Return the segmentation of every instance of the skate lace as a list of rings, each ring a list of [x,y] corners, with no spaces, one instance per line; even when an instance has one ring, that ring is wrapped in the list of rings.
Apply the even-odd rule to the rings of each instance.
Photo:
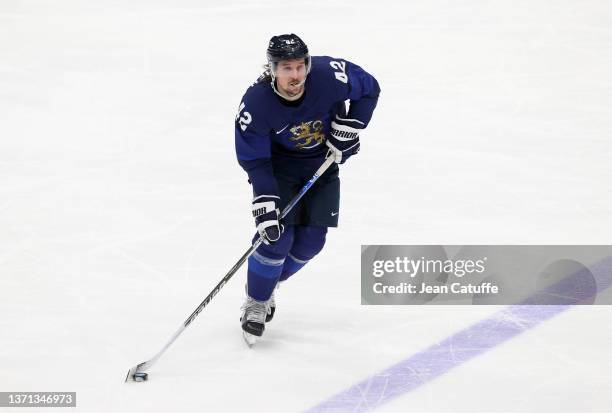
[[[264,322],[267,311],[267,305],[265,302],[261,302],[251,298],[252,297],[248,297],[246,301],[241,308],[243,310],[246,317],[247,321],[252,321],[261,323]]]

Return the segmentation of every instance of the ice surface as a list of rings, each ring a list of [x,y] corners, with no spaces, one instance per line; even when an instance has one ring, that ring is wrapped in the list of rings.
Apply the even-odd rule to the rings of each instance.
[[[77,391],[77,409],[84,412],[251,411],[284,412],[305,410],[501,311],[499,307],[362,307],[359,303],[360,244],[610,244],[612,160],[612,7],[607,1],[403,1],[273,2],[169,0],[96,1],[0,1],[0,391]],[[313,53],[348,58],[377,76],[383,91],[371,126],[362,134],[362,152],[343,167],[341,227],[330,232],[325,251],[277,293],[278,310],[263,339],[251,351],[243,344],[238,317],[243,294],[244,269],[231,281],[153,368],[146,383],[123,384],[126,369],[153,356],[246,249],[252,235],[249,186],[233,155],[233,120],[243,92],[259,73],[269,36],[287,31],[301,34]],[[600,306],[569,309],[379,407],[378,411],[459,412],[607,412],[612,401],[609,385],[612,308]]]

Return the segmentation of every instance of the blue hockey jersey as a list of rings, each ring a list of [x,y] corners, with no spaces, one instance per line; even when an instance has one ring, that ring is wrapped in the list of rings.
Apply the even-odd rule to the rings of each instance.
[[[328,149],[325,142],[330,133],[331,121],[339,113],[341,117],[360,120],[366,127],[375,109],[380,91],[379,85],[375,78],[360,67],[346,60],[323,56],[313,56],[311,69],[306,79],[304,94],[297,103],[284,100],[274,92],[269,81],[258,81],[247,90],[241,101],[235,123],[235,144],[238,161],[248,175],[256,195],[278,195],[274,173],[311,175],[323,161]],[[345,101],[349,101],[348,114]]]

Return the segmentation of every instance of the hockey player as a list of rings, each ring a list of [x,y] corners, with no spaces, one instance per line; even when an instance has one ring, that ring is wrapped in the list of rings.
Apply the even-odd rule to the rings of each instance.
[[[359,150],[359,134],[369,123],[377,103],[380,90],[376,79],[358,66],[346,60],[323,56],[311,56],[305,43],[295,33],[273,36],[268,45],[266,70],[246,92],[241,101],[235,123],[235,143],[238,162],[247,173],[253,190],[252,210],[257,228],[254,241],[262,236],[264,243],[248,258],[247,297],[242,309],[241,323],[245,338],[250,345],[263,334],[266,322],[274,317],[275,305],[273,293],[278,282],[287,280],[321,251],[325,243],[327,227],[337,227],[339,215],[339,169],[337,164],[342,164]],[[279,224],[279,213],[308,180],[323,162],[326,156],[334,156],[335,163],[325,172],[284,220]]]

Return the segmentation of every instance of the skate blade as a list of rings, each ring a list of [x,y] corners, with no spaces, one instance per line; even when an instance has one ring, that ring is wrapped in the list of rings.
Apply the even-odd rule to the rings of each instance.
[[[250,348],[254,345],[256,344],[258,337],[247,332],[243,331],[243,337],[246,343],[249,347]]]

